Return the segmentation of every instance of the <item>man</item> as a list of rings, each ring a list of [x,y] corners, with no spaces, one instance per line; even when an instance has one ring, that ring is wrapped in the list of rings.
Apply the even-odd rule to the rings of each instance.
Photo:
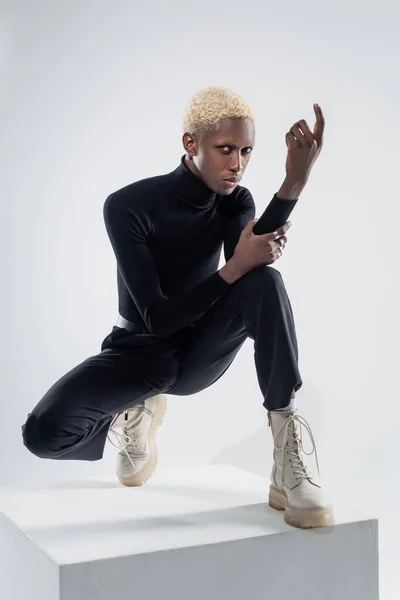
[[[287,241],[288,219],[308,179],[312,167],[321,150],[324,125],[321,109],[315,104],[316,124],[312,134],[304,120],[297,122],[286,135],[287,148],[286,178],[260,219],[254,219],[255,205],[251,192],[240,184],[255,145],[255,120],[251,109],[241,96],[226,88],[212,87],[201,90],[190,99],[183,122],[183,144],[185,152],[178,167],[170,173],[136,181],[109,195],[104,204],[105,225],[116,257],[119,312],[117,323],[102,343],[100,353],[87,359],[67,373],[49,389],[23,425],[23,440],[28,449],[41,458],[96,460],[101,459],[107,437],[118,442],[117,476],[122,484],[129,486],[143,485],[155,470],[157,458],[155,433],[164,416],[166,405],[165,394],[189,396],[211,385],[224,374],[248,336],[254,341],[256,371],[274,441],[269,505],[284,512],[286,522],[301,528],[325,526],[333,524],[333,513],[323,496],[322,488],[305,463],[300,433],[303,424],[312,436],[308,423],[296,413],[295,393],[302,385],[298,367],[298,352],[292,309],[280,272],[270,266],[280,257]],[[226,264],[218,270],[222,246]]]

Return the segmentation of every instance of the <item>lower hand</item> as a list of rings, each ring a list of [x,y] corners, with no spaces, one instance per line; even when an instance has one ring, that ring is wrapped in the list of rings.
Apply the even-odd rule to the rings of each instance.
[[[271,264],[277,260],[281,255],[287,241],[286,234],[291,225],[290,221],[286,222],[275,231],[271,233],[257,235],[253,233],[253,228],[258,219],[256,218],[248,222],[246,226],[242,231],[238,242],[235,248],[232,260],[238,272],[242,275],[258,267]]]

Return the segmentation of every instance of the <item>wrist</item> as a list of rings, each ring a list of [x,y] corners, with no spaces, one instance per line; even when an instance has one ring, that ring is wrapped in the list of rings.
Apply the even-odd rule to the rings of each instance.
[[[240,270],[233,257],[218,271],[220,275],[226,282],[231,284],[242,277],[244,273]]]
[[[285,178],[285,179],[281,187],[277,193],[277,197],[282,200],[297,200],[299,197],[306,184],[306,181],[294,181],[289,178]]]

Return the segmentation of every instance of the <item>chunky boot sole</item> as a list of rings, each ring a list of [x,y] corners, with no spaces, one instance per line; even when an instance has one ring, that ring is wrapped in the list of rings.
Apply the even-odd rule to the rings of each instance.
[[[328,527],[334,525],[334,514],[331,506],[319,509],[297,508],[290,506],[287,499],[286,493],[280,490],[274,486],[270,484],[269,501],[269,506],[280,511],[285,510],[284,518],[285,522],[292,526],[300,528],[306,528]]]
[[[130,478],[126,478],[119,475],[117,476],[121,484],[125,486],[140,486],[147,482],[156,469],[158,460],[158,453],[155,439],[155,435],[158,428],[162,423],[166,412],[167,402],[167,397],[163,394],[156,395],[156,406],[148,434],[148,440],[150,448],[150,456],[147,462],[143,468]]]

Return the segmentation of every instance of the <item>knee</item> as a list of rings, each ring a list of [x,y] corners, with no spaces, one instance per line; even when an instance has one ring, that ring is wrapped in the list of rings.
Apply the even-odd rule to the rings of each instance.
[[[22,436],[25,447],[33,454],[41,458],[49,458],[51,455],[51,442],[53,437],[52,435],[51,428],[43,416],[38,416],[35,412],[29,413],[26,421],[22,426]]]
[[[282,276],[279,270],[274,267],[268,265],[268,266],[264,267],[263,272],[263,274],[264,278],[268,278],[274,281],[282,282]]]
[[[258,267],[247,273],[243,278],[245,280],[251,285],[258,284],[265,286],[266,282],[277,285],[281,285],[283,281],[280,271],[273,267],[272,268],[270,265]]]

